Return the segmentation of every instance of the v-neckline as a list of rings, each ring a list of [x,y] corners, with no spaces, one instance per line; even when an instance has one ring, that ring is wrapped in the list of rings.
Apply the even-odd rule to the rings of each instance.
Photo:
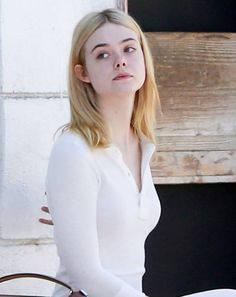
[[[143,155],[141,142],[139,142],[140,158],[140,162],[139,166],[140,166],[139,170],[140,176],[140,189],[137,182],[132,172],[127,164],[124,160],[122,153],[120,151],[122,158],[122,160],[127,169],[129,173],[133,183],[139,195],[140,194],[142,193],[143,185],[143,177],[142,166],[142,162],[143,158],[142,157]]]
[[[130,177],[132,180],[132,182],[134,185],[138,194],[140,194],[142,193],[143,185],[143,152],[142,143],[140,139],[139,143],[140,155],[140,165],[139,163],[140,169],[140,189],[132,172],[127,164],[124,160],[123,155],[120,149],[114,144],[111,145],[111,147],[115,148],[119,154],[121,158],[123,165],[128,173]]]
[[[113,143],[112,142],[108,148],[108,149],[112,149],[116,151],[120,156],[121,162],[122,160],[123,167],[129,174],[137,193],[140,195],[142,194],[144,187],[144,177],[146,170],[147,164],[150,160],[150,156],[151,156],[155,149],[155,147],[154,143],[145,140],[141,138],[139,142],[140,146],[141,157],[140,166],[140,190],[133,175],[131,171],[126,163],[123,158],[123,155],[121,151],[118,147],[118,146]]]

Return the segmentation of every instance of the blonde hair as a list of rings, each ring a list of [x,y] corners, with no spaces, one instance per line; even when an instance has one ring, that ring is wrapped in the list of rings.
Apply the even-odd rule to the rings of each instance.
[[[107,9],[103,11],[90,13],[83,18],[77,25],[74,30],[69,61],[68,89],[71,117],[70,122],[64,126],[63,131],[68,130],[76,132],[83,136],[88,144],[91,148],[102,147],[106,147],[110,144],[107,125],[99,109],[96,98],[96,94],[91,84],[82,81],[76,78],[74,68],[76,64],[85,65],[85,60],[84,45],[88,39],[99,27],[108,22],[124,26],[133,30],[137,35],[142,48],[145,61],[146,71],[146,77],[143,85],[136,93],[131,122],[131,126],[136,134],[141,138],[145,138],[155,144],[155,137],[154,130],[156,114],[156,107],[160,105],[159,97],[155,80],[153,63],[151,54],[145,37],[139,26],[131,16],[117,9]]]

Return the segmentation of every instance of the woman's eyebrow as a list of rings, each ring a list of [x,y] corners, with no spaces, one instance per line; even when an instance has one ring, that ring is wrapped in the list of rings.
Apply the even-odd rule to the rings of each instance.
[[[96,48],[101,47],[106,47],[110,45],[107,43],[100,43],[102,44],[98,44],[92,48],[94,49],[91,50],[91,54]],[[123,40],[119,43],[121,44],[129,41],[134,41],[138,42],[136,39],[132,38],[128,38]]]

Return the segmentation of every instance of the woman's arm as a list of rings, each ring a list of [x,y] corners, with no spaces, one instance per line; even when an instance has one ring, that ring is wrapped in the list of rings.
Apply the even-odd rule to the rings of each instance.
[[[52,153],[49,165],[47,179],[47,194],[50,211],[54,224],[54,229],[55,239],[62,265],[65,267],[70,279],[72,287],[75,291],[82,287],[91,297],[142,297],[146,295],[135,289],[119,278],[108,271],[101,265],[99,253],[99,247],[97,233],[96,213],[97,209],[97,197],[99,189],[99,175],[96,171],[91,155],[87,148],[85,149],[82,144],[77,144],[68,140],[57,144]]]

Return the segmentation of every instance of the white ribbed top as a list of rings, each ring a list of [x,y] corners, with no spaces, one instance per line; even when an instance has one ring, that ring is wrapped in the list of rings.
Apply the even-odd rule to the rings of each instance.
[[[60,265],[57,277],[71,285],[74,290],[84,289],[92,297],[141,297],[146,296],[142,292],[142,277],[145,271],[144,266],[145,255],[144,250],[144,243],[147,236],[157,223],[160,216],[160,203],[153,184],[150,169],[149,162],[155,146],[145,141],[141,141],[142,155],[142,189],[140,193],[132,175],[122,158],[122,154],[116,146],[112,145],[108,148],[91,150],[80,136],[71,132],[65,132],[57,140],[51,153],[46,183],[46,188],[49,206],[54,223],[54,234],[60,260]],[[67,297],[66,291],[62,288],[57,287],[54,296],[59,297]]]

